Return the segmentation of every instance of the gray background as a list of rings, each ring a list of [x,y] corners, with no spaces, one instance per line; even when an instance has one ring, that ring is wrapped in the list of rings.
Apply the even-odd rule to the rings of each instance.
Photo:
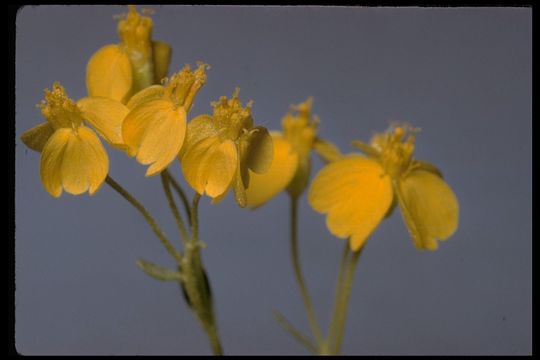
[[[460,201],[460,224],[457,233],[434,253],[415,251],[398,211],[381,225],[369,241],[355,278],[343,350],[344,354],[526,354],[532,352],[532,219],[531,10],[527,8],[391,8],[155,6],[155,37],[173,44],[172,71],[200,59],[212,65],[207,83],[198,96],[191,115],[208,112],[210,102],[240,86],[242,101],[253,99],[256,122],[276,130],[289,105],[314,96],[314,111],[321,119],[320,134],[349,152],[351,139],[368,140],[374,131],[383,131],[392,120],[408,121],[423,129],[417,140],[416,157],[439,165]],[[94,197],[65,195],[55,200],[44,191],[39,179],[39,154],[26,149],[18,139],[24,130],[44,121],[35,105],[43,98],[43,90],[59,79],[73,98],[85,96],[85,65],[92,53],[105,44],[117,42],[115,15],[126,11],[122,6],[43,6],[22,8],[17,17],[16,64],[16,347],[22,354],[209,354],[207,340],[182,300],[177,285],[153,281],[134,265],[138,256],[163,265],[174,264],[138,213],[106,185]],[[280,309],[296,326],[307,332],[308,328],[289,260],[287,197],[283,193],[256,212],[238,208],[230,195],[220,206],[212,206],[206,197],[201,206],[201,237],[208,245],[203,257],[213,286],[222,341],[227,354],[306,354],[305,350],[284,332],[272,317],[271,309]],[[324,218],[311,210],[303,196],[300,211],[301,256],[320,322],[327,330],[342,242],[327,233]],[[110,147],[111,174],[149,208],[172,238],[176,231],[165,201],[158,177],[144,179],[145,168]],[[315,171],[323,165],[315,158]],[[175,163],[172,173],[181,175]]]

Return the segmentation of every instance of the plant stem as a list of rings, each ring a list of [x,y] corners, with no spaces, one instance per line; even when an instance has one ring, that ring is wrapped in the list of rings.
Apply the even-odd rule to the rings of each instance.
[[[195,192],[190,211],[191,227],[191,239],[186,245],[186,251],[182,265],[183,272],[186,277],[184,285],[192,306],[192,308],[206,333],[208,338],[214,355],[224,355],[217,331],[213,309],[213,305],[209,283],[203,268],[199,250],[201,246],[198,237],[198,207],[201,195]]]
[[[290,232],[291,258],[296,279],[297,282],[300,289],[303,302],[311,329],[316,341],[317,345],[321,348],[323,344],[323,339],[321,331],[317,321],[313,307],[306,284],[305,283],[300,264],[298,244],[298,197],[294,196],[290,196],[290,217],[291,221],[290,228]]]
[[[348,243],[346,243],[340,267],[336,289],[336,293],[334,309],[332,318],[332,322],[329,334],[329,348],[330,354],[336,355],[340,353],[344,333],[350,295],[355,270],[363,248],[355,252],[350,252]]]
[[[188,199],[183,190],[176,180],[172,175],[166,168],[163,172],[166,174],[171,184],[177,193],[183,203],[184,209],[188,217],[188,222],[191,222],[191,214],[190,207]]]
[[[196,192],[192,201],[192,204],[190,212],[191,229],[192,235],[191,241],[195,243],[198,239],[198,206],[201,196],[201,195],[197,193]]]
[[[166,237],[162,230],[158,226],[154,219],[142,204],[137,200],[126,190],[111,177],[107,176],[105,182],[110,186],[122,196],[141,213],[153,231],[159,239],[168,252],[174,257],[177,262],[181,262],[182,256],[172,245]]]
[[[185,246],[188,240],[188,235],[182,218],[179,212],[173,197],[170,187],[170,177],[167,172],[163,171],[161,174],[161,178],[163,189],[167,199],[168,204],[175,219],[180,235],[183,245]]]
[[[332,312],[331,322],[327,340],[327,348],[325,349],[327,352],[331,351],[331,348],[335,342],[335,337],[338,324],[338,317],[340,303],[340,299],[342,292],[343,282],[343,278],[345,271],[346,266],[348,261],[349,247],[347,242],[344,247],[340,263],[335,292],[334,299],[334,306]]]
[[[274,311],[274,316],[279,323],[279,324],[299,342],[302,344],[310,351],[314,354],[317,354],[319,351],[316,346],[312,344],[312,342],[303,335],[290,324],[282,314],[275,310]]]

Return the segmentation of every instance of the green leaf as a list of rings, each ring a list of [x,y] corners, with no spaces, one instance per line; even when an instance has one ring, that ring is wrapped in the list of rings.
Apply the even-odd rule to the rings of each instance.
[[[163,267],[152,263],[142,259],[138,259],[136,263],[138,267],[139,267],[147,274],[155,279],[162,281],[181,281],[183,277],[179,271]]]
[[[310,351],[314,354],[320,354],[317,348],[307,337],[302,334],[290,324],[284,316],[278,311],[274,309],[273,312],[274,317],[283,328],[296,340],[303,345]]]

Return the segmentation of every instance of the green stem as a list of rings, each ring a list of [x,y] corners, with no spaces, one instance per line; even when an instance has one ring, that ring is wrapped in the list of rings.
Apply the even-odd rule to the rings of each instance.
[[[362,249],[351,253],[349,250],[349,243],[345,244],[345,249],[340,267],[340,273],[338,277],[338,282],[336,290],[336,295],[335,304],[330,332],[329,335],[329,348],[330,354],[336,355],[340,353],[344,334],[349,300],[355,271]]]
[[[195,243],[198,239],[198,207],[201,196],[201,195],[197,193],[196,192],[192,201],[192,204],[190,212],[191,216],[190,215],[192,237],[191,239],[192,243]]]
[[[185,246],[188,240],[188,235],[182,218],[179,212],[173,197],[170,186],[170,177],[168,172],[163,171],[161,174],[161,178],[162,184],[168,203],[168,204],[175,219],[180,235],[183,245]]]
[[[191,239],[186,245],[186,251],[182,265],[182,270],[186,277],[184,285],[192,306],[192,308],[206,333],[208,338],[214,355],[223,355],[222,347],[219,338],[215,322],[211,292],[206,275],[203,268],[199,250],[201,245],[198,238],[198,207],[201,195],[197,193],[195,193],[190,211],[191,227]]]
[[[119,184],[109,176],[107,176],[105,182],[110,186],[116,191],[123,197],[140,212],[148,223],[153,231],[159,239],[168,252],[175,258],[177,262],[181,262],[182,256],[172,245],[166,237],[162,230],[158,226],[154,219],[142,204],[137,200],[126,190]]]
[[[316,346],[312,344],[310,340],[308,339],[290,324],[282,314],[275,310],[274,311],[274,316],[281,326],[289,333],[299,342],[302,344],[310,351],[314,354],[318,354],[318,350]]]
[[[338,275],[336,283],[335,293],[334,298],[334,305],[332,313],[331,322],[326,345],[325,351],[330,353],[332,347],[335,342],[335,336],[337,331],[338,323],[340,301],[342,292],[343,282],[343,278],[345,271],[346,266],[348,262],[349,246],[347,242],[344,247],[340,263]]]
[[[165,172],[168,178],[170,183],[173,187],[177,193],[183,203],[184,209],[188,217],[188,222],[191,222],[191,214],[190,207],[188,199],[183,190],[174,177],[170,173],[166,168],[163,172]]]
[[[290,210],[291,222],[290,226],[291,252],[291,257],[296,280],[300,289],[302,298],[308,319],[312,332],[319,347],[321,347],[323,343],[323,337],[315,315],[313,307],[306,284],[305,283],[301,268],[299,256],[298,235],[298,197],[294,196],[290,196]]]

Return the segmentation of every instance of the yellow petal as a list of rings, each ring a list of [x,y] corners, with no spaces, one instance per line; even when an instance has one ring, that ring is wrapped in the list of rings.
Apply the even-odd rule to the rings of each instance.
[[[250,171],[250,176],[249,185],[247,189],[247,206],[251,208],[257,207],[263,204],[285,189],[293,177],[296,171],[298,163],[298,157],[297,153],[293,151],[292,145],[283,138],[281,134],[277,133],[272,133],[273,147],[273,160],[269,169],[263,174],[258,174]]]
[[[62,162],[66,146],[72,134],[73,130],[68,128],[62,128],[55,131],[44,146],[41,157],[40,170],[40,175],[43,186],[49,194],[55,197],[59,197],[62,192],[62,179],[61,174]]]
[[[216,205],[220,203],[220,202],[224,200],[224,198],[227,196],[230,186],[227,190],[220,195],[214,198],[212,198],[211,203],[212,205]]]
[[[122,128],[122,134],[130,156],[135,156],[142,165],[153,164],[147,169],[146,176],[151,176],[160,172],[170,164],[178,154],[183,144],[186,130],[186,115],[185,110],[181,107],[176,108],[172,102],[164,100],[155,100],[141,104],[133,109],[127,116],[124,121]]]
[[[413,170],[397,183],[397,191],[398,199],[403,219],[413,239],[415,246],[420,249],[436,250],[438,245],[436,240],[444,240],[450,237],[456,230],[458,225],[459,209],[459,205],[456,197],[451,188],[437,175],[431,172],[422,170]]]
[[[159,83],[161,80],[167,76],[169,65],[170,63],[172,50],[169,44],[161,41],[152,41],[152,48],[154,68],[154,81]]]
[[[215,137],[218,133],[217,129],[215,128],[213,120],[211,116],[203,114],[195,117],[188,123],[186,136],[185,143],[181,151],[180,156],[183,156],[187,150],[202,140],[209,137]]]
[[[331,233],[336,236],[342,238],[350,237],[350,246],[353,251],[359,250],[383,218],[391,203],[393,194],[390,178],[384,174],[382,167],[374,160],[355,155],[351,155],[330,164],[323,168],[314,179],[308,195],[308,200],[310,204],[316,211],[328,214],[326,223]]]
[[[89,96],[94,96],[105,97],[122,102],[126,101],[132,86],[132,69],[128,55],[116,45],[107,45],[98,50],[90,59],[87,65],[86,80],[87,88]]]
[[[38,125],[26,131],[21,135],[21,139],[26,146],[33,150],[40,152],[44,149],[43,148],[48,140],[54,132],[54,128],[52,126],[49,122],[45,122]]]
[[[258,126],[244,133],[237,142],[239,151],[238,181],[234,186],[236,198],[238,203],[241,207],[245,207],[247,202],[246,199],[245,189],[249,186],[249,169],[256,173],[263,173],[267,171],[272,163],[273,155],[273,148],[272,139],[266,128]]]
[[[422,170],[430,172],[442,178],[443,178],[442,172],[434,165],[426,161],[417,160],[413,160],[411,166],[411,170]]]
[[[247,155],[245,161],[246,161],[245,166],[254,172],[261,174],[266,172],[271,167],[273,156],[273,145],[272,138],[265,127],[257,126],[251,130],[248,139]]]
[[[165,88],[160,85],[152,85],[138,92],[130,98],[126,105],[129,110],[133,109],[137,106],[143,103],[155,100],[161,99],[165,92]]]
[[[107,175],[109,163],[107,154],[102,144],[96,134],[90,129],[84,126],[80,126],[77,130],[72,132],[67,143],[62,161],[61,174],[63,188],[69,193],[76,195],[86,192],[88,189],[90,196],[101,186]]]
[[[234,142],[227,140],[221,143],[217,135],[203,140],[189,148],[182,159],[182,169],[187,182],[200,194],[206,194],[213,198],[218,197],[227,191],[230,186],[236,172],[238,160],[238,154]]]
[[[232,183],[234,192],[235,199],[238,205],[243,208],[247,205],[246,183],[244,181],[241,170],[242,168],[240,160],[238,158],[236,170],[236,175],[235,175]],[[248,179],[247,181],[249,182],[249,174],[247,168],[245,172],[246,174],[244,177]]]
[[[308,184],[311,168],[311,161],[309,152],[307,157],[299,155],[298,165],[296,171],[295,175],[287,187],[287,191],[291,196],[296,197],[300,196],[303,192]]]
[[[98,132],[101,135],[112,145],[123,145],[122,132],[122,123],[129,111],[127,107],[121,103],[111,99],[99,97],[86,97],[81,99],[77,103],[78,107],[80,108],[84,119],[88,121]]]

